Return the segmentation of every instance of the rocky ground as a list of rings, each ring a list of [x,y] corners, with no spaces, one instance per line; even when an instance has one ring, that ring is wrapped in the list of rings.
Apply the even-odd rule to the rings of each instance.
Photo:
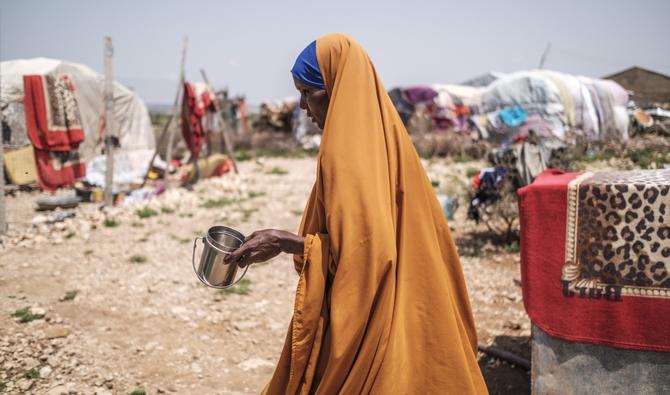
[[[208,394],[258,393],[270,376],[281,349],[291,314],[296,280],[290,257],[284,255],[250,269],[243,283],[227,292],[206,288],[196,279],[190,264],[193,238],[215,224],[228,224],[247,234],[257,229],[273,227],[295,231],[314,178],[315,159],[266,159],[240,163],[241,177],[229,175],[200,182],[191,191],[181,188],[172,190],[152,200],[102,212],[93,203],[75,208],[75,216],[56,223],[54,213],[36,213],[33,206],[37,193],[21,193],[7,199],[10,230],[0,246],[0,392],[12,394],[122,394],[163,393]],[[517,250],[495,246],[486,241],[484,230],[465,219],[467,202],[463,200],[451,225],[459,247],[481,342],[492,343],[528,358],[530,323],[522,307]],[[530,376],[522,369],[480,354],[480,364],[492,393],[528,393]],[[470,172],[482,163],[449,163],[439,159],[425,164],[438,192],[456,196],[462,192]]]

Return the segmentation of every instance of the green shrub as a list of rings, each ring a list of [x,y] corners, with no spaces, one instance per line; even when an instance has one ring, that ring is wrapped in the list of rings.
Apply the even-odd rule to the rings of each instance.
[[[141,209],[136,210],[136,214],[137,214],[139,218],[143,219],[155,216],[159,214],[158,211],[147,206],[146,206]]]
[[[278,175],[285,175],[289,173],[288,170],[285,169],[280,167],[275,166],[269,171],[265,174]]]
[[[117,227],[119,224],[120,226],[120,221],[117,220],[113,218],[106,218],[103,223],[105,227]]]
[[[252,159],[252,155],[246,150],[238,150],[234,152],[235,160],[239,162],[251,160]]]
[[[219,199],[209,199],[202,204],[201,207],[209,209],[214,208],[220,208],[231,204],[235,201],[228,198],[221,198]]]
[[[18,318],[18,322],[23,323],[27,323],[39,318],[39,316],[35,315],[31,312],[30,307],[23,307],[25,308],[18,309],[11,315],[17,318]]]
[[[128,259],[133,263],[143,263],[147,261],[147,259],[145,256],[141,255],[133,255]]]
[[[220,290],[221,293],[226,294],[232,294],[245,295],[249,294],[251,290],[250,286],[252,281],[248,279],[241,279],[236,285],[229,288],[224,289]]]
[[[71,291],[67,291],[62,299],[64,301],[70,301],[75,299],[78,293],[78,290],[69,290]]]
[[[39,378],[39,369],[35,367],[29,370],[25,372],[24,371],[23,377],[30,380]]]

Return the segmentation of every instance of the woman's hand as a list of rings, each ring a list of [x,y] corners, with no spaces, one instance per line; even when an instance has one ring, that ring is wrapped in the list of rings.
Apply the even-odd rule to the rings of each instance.
[[[286,231],[273,229],[267,229],[254,232],[246,238],[244,243],[236,250],[225,258],[225,263],[237,262],[240,267],[244,267],[250,264],[254,263],[267,261],[282,252],[297,254],[302,254],[304,246],[304,238]]]

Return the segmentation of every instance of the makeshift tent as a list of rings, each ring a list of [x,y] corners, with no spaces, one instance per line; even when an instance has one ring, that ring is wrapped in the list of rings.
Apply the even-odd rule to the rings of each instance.
[[[478,125],[485,124],[488,133],[499,138],[511,138],[529,127],[525,124],[509,126],[500,121],[500,112],[515,107],[521,107],[528,115],[528,119],[536,125],[535,129],[538,134],[563,140],[581,136],[591,141],[602,140],[624,141],[628,139],[628,119],[626,108],[628,93],[615,82],[573,76],[558,72],[543,70],[533,70],[513,73],[499,79],[481,91],[481,101],[478,108],[479,118],[486,117],[486,122],[474,121]]]
[[[50,94],[40,80],[48,83],[48,81],[67,82],[67,88],[73,95],[74,100],[70,100],[73,111],[77,113],[77,125],[83,132],[83,141],[75,140],[73,147],[77,149],[79,159],[89,164],[99,153],[103,142],[104,124],[102,116],[104,108],[104,96],[103,91],[104,77],[85,65],[45,58],[37,58],[0,62],[0,105],[3,117],[3,143],[9,148],[18,148],[31,144],[28,134],[27,119],[32,119],[31,114],[34,108],[25,106],[25,97],[52,100],[39,91],[39,86],[43,87],[45,93]],[[122,85],[114,83],[114,133],[120,144],[118,161],[128,154],[134,157],[148,155],[147,162],[155,148],[154,133],[146,106],[138,96]],[[24,90],[24,76],[29,82],[29,91]],[[142,173],[141,169],[136,169],[138,173]]]
[[[477,105],[481,94],[481,89],[472,86],[449,84],[436,84],[431,87],[439,94],[435,101],[438,106],[448,107],[452,104],[460,103],[468,106]]]
[[[471,114],[470,107],[478,105],[480,96],[480,89],[471,86],[447,84],[436,84],[431,87],[438,93],[434,100],[435,108],[433,112],[434,124],[438,126],[454,126],[458,130],[465,130],[469,128],[468,120]]]

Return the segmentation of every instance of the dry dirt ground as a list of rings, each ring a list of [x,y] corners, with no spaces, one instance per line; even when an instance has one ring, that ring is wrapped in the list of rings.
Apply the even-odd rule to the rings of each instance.
[[[147,204],[155,211],[144,210],[145,219],[136,213],[148,203],[102,212],[92,204],[77,207],[75,217],[49,226],[33,209],[36,193],[7,197],[10,232],[0,247],[0,392],[15,394],[126,394],[133,393],[225,394],[258,393],[270,376],[281,349],[290,318],[297,278],[289,256],[283,255],[248,270],[248,283],[227,293],[205,287],[196,278],[191,267],[192,239],[214,224],[228,224],[247,234],[262,227],[295,230],[314,178],[315,159],[265,159],[240,163],[241,177],[227,176],[198,182],[193,191],[173,190]],[[519,281],[518,253],[489,246],[480,235],[483,230],[465,219],[466,203],[463,199],[452,225],[458,246],[464,250],[462,261],[481,342],[494,343],[529,359],[529,321],[523,309]],[[492,393],[528,393],[529,375],[520,368],[480,355],[480,364]],[[435,161],[425,164],[432,179],[438,181],[442,190],[451,193],[466,183],[466,171],[480,163],[452,164]],[[468,243],[479,243],[474,249]]]

